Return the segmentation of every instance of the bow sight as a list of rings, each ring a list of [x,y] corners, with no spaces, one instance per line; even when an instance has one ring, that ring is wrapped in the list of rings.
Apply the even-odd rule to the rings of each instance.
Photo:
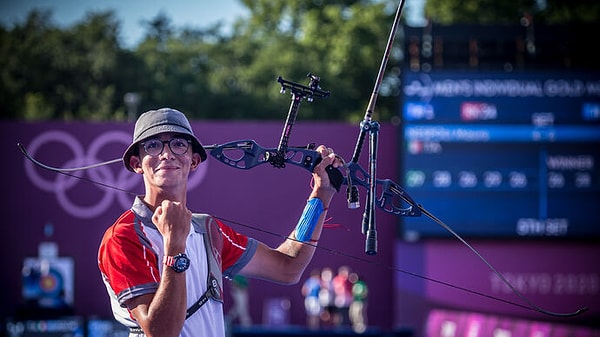
[[[266,160],[275,167],[280,168],[285,167],[286,154],[291,130],[297,115],[301,101],[306,98],[308,102],[312,102],[315,96],[325,98],[329,96],[330,92],[321,90],[319,85],[320,77],[314,75],[310,73],[306,76],[310,78],[309,86],[305,86],[297,83],[285,80],[280,75],[277,80],[281,85],[280,93],[285,93],[286,89],[290,89],[292,96],[291,103],[283,130],[277,150],[274,152],[267,152]],[[339,190],[339,185],[335,187]]]

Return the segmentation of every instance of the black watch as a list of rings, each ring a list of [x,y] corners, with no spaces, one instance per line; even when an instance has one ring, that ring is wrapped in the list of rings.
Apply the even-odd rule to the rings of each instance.
[[[190,260],[185,253],[181,253],[174,256],[164,256],[163,261],[163,263],[167,266],[172,268],[175,272],[180,273],[185,271],[189,268],[190,264]]]

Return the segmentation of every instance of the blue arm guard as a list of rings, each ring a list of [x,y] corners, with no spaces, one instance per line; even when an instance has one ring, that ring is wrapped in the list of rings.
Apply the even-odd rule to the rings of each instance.
[[[308,200],[303,212],[296,227],[295,233],[296,239],[302,242],[306,242],[310,240],[313,232],[317,224],[318,220],[323,212],[324,208],[322,201],[318,198],[312,198]]]

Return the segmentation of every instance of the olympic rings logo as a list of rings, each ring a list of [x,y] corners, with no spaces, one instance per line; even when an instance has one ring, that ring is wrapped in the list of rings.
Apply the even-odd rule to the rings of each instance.
[[[29,179],[35,186],[44,191],[56,194],[56,198],[59,204],[65,212],[74,217],[85,219],[94,218],[106,212],[112,205],[115,198],[122,209],[129,209],[133,202],[131,194],[120,190],[130,191],[141,185],[141,176],[128,171],[120,162],[114,165],[120,165],[118,170],[113,170],[108,164],[72,174],[80,177],[84,174],[88,175],[87,179],[100,184],[87,183],[96,187],[103,193],[99,200],[88,205],[77,204],[77,196],[67,194],[82,180],[59,173],[55,174],[53,181],[43,177],[38,173],[42,170],[25,157],[25,171]],[[98,158],[99,152],[107,146],[114,143],[120,144],[124,150],[131,143],[131,135],[122,131],[109,131],[99,134],[91,143],[86,151],[77,138],[67,132],[59,130],[50,130],[40,134],[32,140],[27,149],[31,156],[36,158],[36,154],[44,146],[44,151],[51,152],[68,150],[72,155],[72,159],[66,162],[61,166],[66,168],[90,165],[104,161]],[[190,175],[188,183],[189,190],[193,189],[203,181],[208,168],[208,163],[206,162]],[[47,146],[51,146],[53,150],[48,151]]]

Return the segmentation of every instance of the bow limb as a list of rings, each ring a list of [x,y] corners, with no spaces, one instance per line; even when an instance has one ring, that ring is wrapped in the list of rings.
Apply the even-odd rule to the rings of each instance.
[[[85,170],[111,164],[122,161],[122,159],[120,158],[98,163],[85,166],[69,168],[60,168],[47,165],[40,162],[31,156],[27,151],[24,145],[18,142],[17,145],[25,157],[32,162],[38,166],[45,169],[56,172],[63,173],[78,171]]]

